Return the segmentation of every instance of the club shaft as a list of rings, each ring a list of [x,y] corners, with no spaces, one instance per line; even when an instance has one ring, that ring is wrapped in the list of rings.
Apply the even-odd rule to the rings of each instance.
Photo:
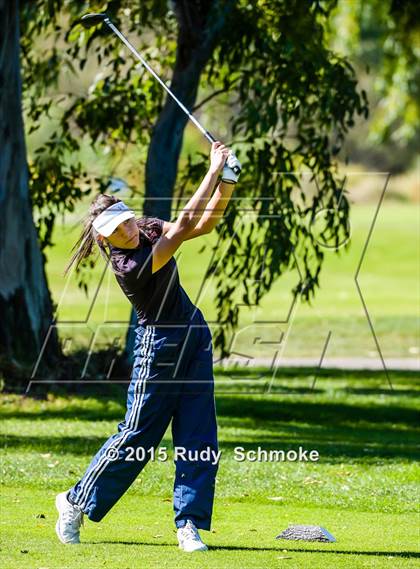
[[[211,143],[215,142],[216,140],[200,123],[194,116],[174,94],[169,88],[161,79],[147,62],[128,40],[111,21],[108,17],[103,21],[121,40],[142,64],[155,78],[186,114],[188,117],[209,141]]]

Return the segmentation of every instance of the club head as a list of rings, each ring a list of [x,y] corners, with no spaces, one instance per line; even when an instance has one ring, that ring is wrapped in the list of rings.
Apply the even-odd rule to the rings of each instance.
[[[86,28],[89,28],[95,26],[104,22],[108,17],[106,13],[88,13],[81,17],[80,21],[82,25]]]

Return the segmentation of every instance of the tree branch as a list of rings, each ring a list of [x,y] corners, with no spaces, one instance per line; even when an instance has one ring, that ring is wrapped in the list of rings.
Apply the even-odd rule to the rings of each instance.
[[[206,103],[218,95],[223,93],[229,91],[231,87],[231,86],[240,78],[238,77],[226,86],[220,89],[215,91],[207,97],[206,97],[192,109],[192,112],[194,112],[200,108]]]

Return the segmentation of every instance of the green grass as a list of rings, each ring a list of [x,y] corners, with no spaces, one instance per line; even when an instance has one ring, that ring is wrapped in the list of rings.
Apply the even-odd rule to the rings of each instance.
[[[107,567],[119,569],[137,567],[261,568],[287,566],[301,569],[332,567],[417,567],[420,554],[418,546],[419,525],[416,504],[419,484],[418,418],[420,389],[412,373],[392,373],[393,392],[389,388],[383,374],[360,372],[341,374],[322,372],[311,390],[315,372],[286,370],[270,386],[271,392],[261,390],[265,370],[258,370],[261,378],[252,380],[239,371],[218,371],[216,376],[219,437],[222,456],[217,482],[212,532],[201,532],[211,548],[208,554],[188,556],[177,550],[172,515],[172,489],[174,469],[172,461],[150,463],[121,500],[99,525],[88,520],[82,534],[83,546],[71,548],[58,544],[54,531],[55,516],[54,495],[76,482],[83,473],[92,455],[114,430],[124,414],[125,388],[109,389],[98,396],[99,387],[80,387],[80,395],[49,394],[46,400],[4,394],[0,400],[3,438],[2,462],[2,567],[64,569]],[[318,449],[321,460],[313,463],[275,462],[236,462],[233,456],[236,445],[251,449]],[[275,536],[292,523],[324,525],[337,539],[335,544],[306,543],[275,540]],[[169,429],[160,445],[171,448]]]
[[[259,307],[243,308],[237,333],[234,338],[229,338],[232,350],[248,357],[271,357],[281,348],[284,357],[320,356],[328,334],[332,332],[326,356],[345,357],[356,356],[378,358],[377,350],[354,279],[361,256],[376,209],[376,204],[358,204],[352,208],[352,237],[349,251],[340,250],[339,256],[327,250],[321,278],[321,287],[312,305],[298,304],[291,317],[289,326],[285,323],[292,300],[290,292],[297,281],[296,271],[283,275],[274,285]],[[417,238],[420,220],[415,205],[407,203],[389,203],[385,202],[380,211],[360,272],[358,281],[385,359],[396,357],[415,357],[419,352],[419,327],[418,323],[420,251]],[[61,275],[69,256],[69,250],[78,233],[76,215],[66,225],[56,228],[55,245],[48,253],[47,273],[54,301],[58,304],[58,323],[62,338],[72,340],[66,344],[69,351],[88,344],[93,334],[97,330],[97,345],[103,346],[118,339],[123,344],[130,306],[110,273],[101,282],[102,260],[91,276],[88,297],[79,289],[73,277],[66,281]],[[192,299],[203,311],[212,328],[216,328],[215,287],[213,281],[208,280],[202,295],[198,297],[210,253],[210,245],[216,236],[211,234],[183,243],[178,263],[182,284]],[[282,332],[287,333],[287,340],[280,346],[279,341]],[[198,253],[203,244],[208,245],[202,254]]]

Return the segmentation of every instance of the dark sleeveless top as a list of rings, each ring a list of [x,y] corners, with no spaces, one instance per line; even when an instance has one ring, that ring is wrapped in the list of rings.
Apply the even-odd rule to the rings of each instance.
[[[145,326],[149,324],[176,324],[190,321],[196,308],[189,298],[180,283],[176,261],[173,257],[162,267],[152,275],[152,245],[161,237],[164,221],[158,218],[142,218],[137,220],[140,234],[140,241],[138,247],[134,249],[123,249],[110,246],[111,256],[110,260],[118,283],[137,313],[139,325]]]

